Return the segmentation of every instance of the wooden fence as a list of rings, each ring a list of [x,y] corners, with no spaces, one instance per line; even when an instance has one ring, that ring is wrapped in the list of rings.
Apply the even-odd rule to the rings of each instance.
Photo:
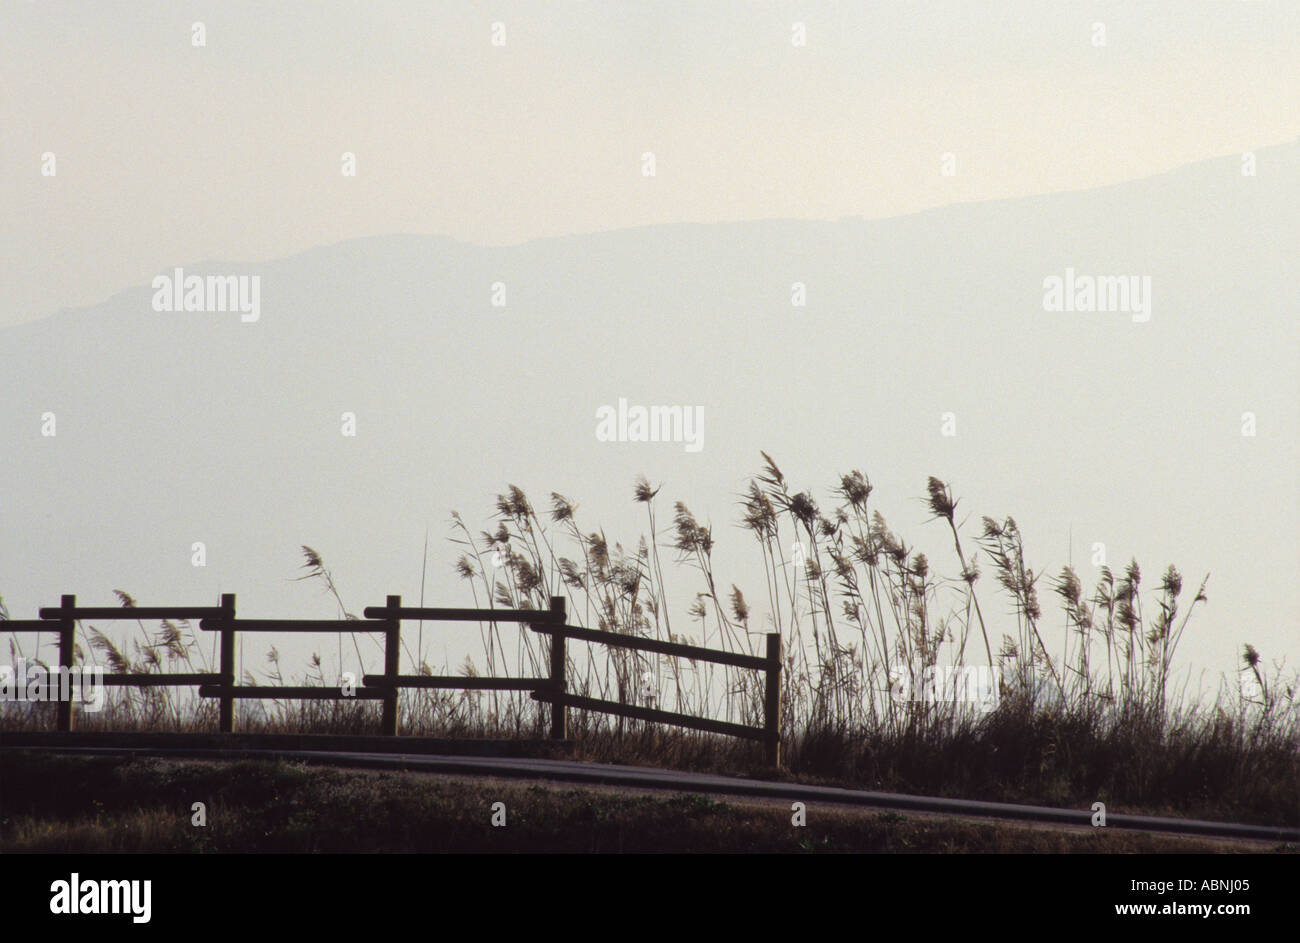
[[[550,735],[554,739],[568,738],[567,709],[588,710],[763,742],[769,765],[780,765],[781,641],[778,633],[767,634],[766,656],[762,657],[567,625],[565,598],[552,596],[548,610],[427,608],[403,606],[399,595],[388,595],[385,605],[364,608],[364,619],[325,620],[237,619],[234,594],[222,594],[219,607],[77,607],[75,595],[62,595],[60,606],[40,608],[40,619],[0,621],[0,632],[52,632],[58,634],[59,666],[73,668],[77,620],[198,620],[201,630],[219,633],[219,671],[206,673],[105,673],[103,683],[112,686],[198,686],[199,696],[219,700],[219,730],[233,733],[235,699],[382,700],[381,733],[392,736],[398,735],[398,694],[401,689],[523,690],[551,707]],[[569,639],[761,671],[765,674],[764,725],[756,727],[570,694],[566,677],[566,644]],[[516,622],[549,637],[549,675],[532,678],[405,675],[399,673],[401,621]],[[382,633],[384,637],[384,672],[363,675],[362,684],[346,694],[343,687],[236,684],[236,637],[239,632],[272,633]],[[75,727],[71,698],[57,701],[57,730],[70,731]]]

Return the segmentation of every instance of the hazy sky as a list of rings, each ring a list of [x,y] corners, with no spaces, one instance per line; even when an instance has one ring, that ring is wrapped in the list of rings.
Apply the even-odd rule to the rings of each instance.
[[[487,245],[662,222],[895,215],[948,203],[1084,188],[1145,176],[1205,158],[1283,142],[1300,134],[1300,5],[1290,0],[1150,0],[1140,3],[995,0],[911,3],[450,3],[346,2],[316,3],[42,3],[7,0],[0,7],[1,244],[0,324],[18,323],[95,302],[171,267],[205,260],[262,261],[355,236],[400,232],[435,233]],[[357,154],[357,177],[340,173],[345,150]],[[945,151],[956,157],[956,177],[939,173]],[[57,176],[42,176],[42,154],[55,154]],[[642,176],[642,154],[655,153],[656,176]],[[206,27],[206,47],[191,45],[196,20]],[[795,23],[806,27],[806,46],[793,43]],[[492,44],[496,23],[504,24],[505,45]]]
[[[1300,3],[1295,0],[964,0],[898,3],[240,2],[0,3],[0,587],[20,619],[67,590],[103,605],[112,585],[168,600],[237,589],[242,613],[299,615],[298,545],[312,542],[352,580],[354,604],[395,591],[393,573],[419,574],[425,525],[431,525],[430,597],[468,602],[451,572],[444,517],[520,482],[540,504],[549,489],[573,490],[596,527],[642,511],[627,499],[636,473],[661,483],[737,542],[735,501],[764,448],[817,488],[860,462],[919,529],[924,475],[952,476],[973,514],[1016,514],[1045,573],[1102,540],[1155,575],[1172,561],[1185,568],[1189,594],[1207,570],[1215,608],[1188,653],[1196,668],[1231,669],[1245,640],[1276,658],[1294,652],[1297,599],[1276,593],[1270,560],[1293,581],[1297,561],[1296,290],[1286,277],[1294,244],[1294,148],[1300,132]],[[267,317],[259,323],[159,316],[145,291],[156,274],[205,262],[222,272],[266,271]],[[1156,278],[1160,305],[1150,322],[1044,314],[1042,280],[1077,264]],[[700,454],[597,441],[596,408],[627,396],[703,406],[706,444]],[[621,230],[655,224],[896,217],[932,207],[1020,197],[907,220]],[[486,287],[509,272],[510,315],[488,308]],[[363,415],[364,449],[339,434],[343,409]],[[344,240],[408,233],[455,237],[478,249],[432,239]],[[192,540],[214,547],[211,567],[191,565]],[[1246,150],[1264,154],[1257,179],[1238,172]],[[944,438],[937,417],[960,413],[961,437]],[[795,279],[812,286],[807,309],[791,306]],[[58,440],[40,432],[45,411],[59,412]],[[1258,437],[1241,432],[1246,410],[1260,417]],[[753,591],[752,561],[734,572]],[[1014,364],[990,382],[986,364]]]

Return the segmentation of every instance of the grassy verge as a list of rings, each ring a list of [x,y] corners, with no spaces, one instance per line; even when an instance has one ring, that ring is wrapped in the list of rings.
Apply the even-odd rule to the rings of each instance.
[[[1111,811],[1300,827],[1300,750],[1286,740],[1245,738],[1230,722],[1199,727],[1172,726],[1158,732],[1138,721],[1121,724],[1075,712],[1034,712],[1008,703],[975,726],[910,732],[829,730],[797,733],[783,745],[783,779],[803,783],[912,794],[1078,808],[1102,801]],[[621,733],[591,722],[591,716],[574,712],[573,757],[579,760],[773,779],[758,745],[735,739],[632,722]],[[378,720],[362,712],[371,705],[348,705],[359,714],[354,724],[280,723],[242,724],[241,732],[377,735]],[[518,729],[486,726],[403,730],[403,734],[472,739],[519,737]],[[151,726],[88,715],[77,724],[81,731],[149,731]],[[176,725],[172,732],[215,731],[215,726]],[[540,724],[521,734],[543,740],[548,731]],[[0,735],[9,726],[0,711]],[[54,727],[50,716],[42,729]]]
[[[786,774],[799,781],[931,795],[1085,808],[1100,800],[1111,810],[1300,827],[1300,675],[1241,640],[1242,660],[1212,697],[1175,670],[1175,655],[1194,611],[1208,604],[1207,577],[1187,587],[1175,566],[1146,582],[1136,560],[1113,570],[1096,556],[1083,576],[1067,564],[1053,580],[1031,565],[1016,521],[983,517],[979,531],[962,533],[966,516],[948,485],[933,476],[926,484],[927,525],[956,570],[941,577],[927,556],[888,527],[862,471],[846,473],[819,505],[811,490],[797,490],[767,455],[741,500],[741,525],[756,540],[757,558],[739,571],[767,611],[752,610],[742,590],[713,569],[713,530],[676,501],[668,528],[658,522],[655,487],[639,478],[632,495],[645,510],[648,533],[620,542],[575,520],[577,505],[556,492],[540,512],[516,486],[497,496],[494,530],[476,533],[454,513],[452,535],[473,604],[542,611],[556,594],[568,599],[568,621],[616,634],[696,644],[751,655],[766,651],[764,634],[775,630],[782,638],[780,731]],[[761,726],[768,683],[759,671],[585,642],[568,646],[565,681],[574,694]],[[580,759],[757,776],[765,775],[757,746],[574,709],[569,728]],[[403,735],[448,738],[545,738],[549,710],[522,691],[405,690],[399,699],[399,727]],[[121,673],[213,671],[216,653],[189,622],[129,620],[108,631],[78,622],[77,659]],[[459,664],[431,664],[423,624],[406,625],[401,662],[417,673],[536,677],[546,674],[550,653],[539,633],[490,621],[478,623],[483,654]],[[193,690],[112,688],[101,712],[78,715],[80,730],[215,731],[218,705]],[[240,702],[236,721],[239,732],[378,734],[378,704],[307,699]],[[382,644],[337,636],[335,658],[313,651],[300,678],[286,670],[274,645],[240,674],[240,683],[326,687],[379,666]],[[53,704],[0,704],[0,731],[52,729]],[[305,576],[324,588],[342,618],[355,617],[318,551],[303,546]],[[660,550],[671,549],[695,586],[694,597],[677,597],[684,584],[666,580]],[[15,635],[8,644],[14,659],[43,649]],[[124,611],[137,607],[133,596],[116,590]],[[1061,612],[1046,615],[1040,590]],[[992,586],[979,582],[981,565],[994,577]],[[0,636],[7,612],[0,599]]]
[[[699,795],[645,795],[485,780],[459,780],[419,774],[342,771],[260,761],[207,763],[98,757],[90,758],[17,754],[7,756],[0,816],[0,852],[643,852],[939,852],[1140,853],[1149,852],[1296,851],[1294,846],[1276,847],[1105,830],[1055,829],[816,806],[808,809],[806,827],[792,826],[790,808],[779,803],[723,802]],[[195,802],[205,803],[207,825],[192,825]],[[505,826],[492,826],[493,803],[504,803]]]

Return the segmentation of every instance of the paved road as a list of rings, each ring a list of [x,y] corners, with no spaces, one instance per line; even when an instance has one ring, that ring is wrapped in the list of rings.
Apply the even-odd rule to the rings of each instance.
[[[56,747],[57,752],[89,754],[131,754],[212,759],[227,759],[254,755],[316,764],[377,769],[399,769],[435,773],[535,779],[641,789],[656,789],[814,803],[828,803],[941,814],[986,817],[1073,826],[1091,826],[1092,811],[983,801],[930,797],[748,779],[711,774],[550,759],[358,752],[352,751],[243,750],[237,751],[167,747]],[[1300,843],[1300,829],[1114,813],[1106,813],[1106,827],[1204,836]]]

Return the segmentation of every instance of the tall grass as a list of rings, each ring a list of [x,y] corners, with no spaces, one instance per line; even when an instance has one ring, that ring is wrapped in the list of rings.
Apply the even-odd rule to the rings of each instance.
[[[767,454],[738,500],[738,523],[754,542],[760,571],[743,574],[765,611],[758,617],[740,587],[715,569],[713,531],[679,501],[662,524],[660,489],[641,477],[630,494],[645,510],[645,532],[624,545],[579,520],[577,503],[554,491],[541,512],[517,486],[497,496],[490,526],[476,532],[458,512],[451,516],[451,539],[459,549],[454,565],[476,607],[546,608],[552,595],[568,597],[570,622],[613,632],[762,655],[766,632],[781,632],[784,644],[782,732],[791,769],[824,777],[975,795],[1094,796],[1111,790],[1152,803],[1179,796],[1191,803],[1237,790],[1248,808],[1281,808],[1290,820],[1300,819],[1300,685],[1245,644],[1241,670],[1223,679],[1212,702],[1189,701],[1173,667],[1194,610],[1207,602],[1205,576],[1191,594],[1172,564],[1149,590],[1135,559],[1116,572],[1103,565],[1090,591],[1070,565],[1045,582],[1032,567],[1015,519],[983,517],[976,533],[964,533],[950,486],[929,477],[923,501],[952,544],[954,575],[944,576],[887,524],[868,476],[857,469],[842,475],[819,502],[811,490],[798,490]],[[567,670],[571,690],[582,695],[761,725],[763,681],[757,672],[593,644],[572,643]],[[518,692],[403,691],[400,722],[405,733],[450,736],[545,736],[545,707]],[[727,768],[752,762],[749,746],[588,712],[574,712],[570,726],[591,755]],[[546,675],[546,641],[528,629],[488,621],[479,625],[479,649],[454,668],[430,666],[422,632],[403,634],[403,660],[425,674]],[[78,658],[103,659],[113,671],[213,670],[187,623],[164,623],[153,633],[142,624],[127,653],[92,626],[79,627]],[[213,729],[216,704],[161,688],[115,689],[112,707],[91,723],[120,728]],[[363,732],[379,725],[375,703],[308,702],[240,704],[242,729]],[[961,668],[995,669],[996,707],[962,698]],[[304,576],[322,585],[344,618],[353,618],[319,552],[304,546]],[[45,706],[6,707],[3,723],[9,728],[42,723]],[[1041,586],[1060,608],[1060,635],[1053,632],[1039,600]],[[314,652],[303,683],[332,684]],[[274,648],[262,673],[275,684],[284,679]],[[367,662],[355,634],[350,644],[360,670]],[[341,672],[346,658],[341,634],[336,647]],[[984,586],[981,568],[992,570],[993,586]],[[665,574],[666,553],[678,566]]]
[[[984,706],[961,700],[957,672],[948,672],[946,697],[917,700],[897,695],[925,687],[930,670],[980,665],[998,669],[1000,702],[1051,712],[1079,712],[1162,728],[1179,710],[1216,711],[1238,718],[1257,734],[1295,733],[1295,684],[1227,683],[1214,705],[1186,705],[1172,688],[1174,657],[1196,607],[1207,602],[1205,576],[1187,601],[1180,572],[1170,564],[1143,606],[1141,568],[1132,560],[1118,576],[1104,565],[1091,593],[1069,565],[1047,582],[1061,609],[1065,635],[1059,648],[1049,646],[1039,592],[1040,577],[1029,564],[1016,520],[984,517],[967,555],[950,487],[934,477],[927,481],[926,505],[951,535],[958,575],[946,579],[891,529],[873,501],[874,487],[860,470],[843,475],[824,511],[810,490],[796,491],[767,455],[740,501],[740,522],[758,545],[767,615],[759,626],[739,586],[725,583],[713,567],[713,534],[683,503],[673,504],[672,531],[661,541],[655,519],[658,489],[639,479],[632,498],[645,506],[649,531],[627,550],[600,531],[580,528],[574,501],[553,492],[548,511],[540,514],[522,491],[512,486],[496,500],[495,528],[474,534],[459,514],[453,514],[453,538],[463,551],[455,566],[479,605],[542,609],[554,593],[569,597],[571,620],[610,631],[759,654],[767,631],[783,634],[786,660],[783,728],[788,732],[941,730],[984,715]],[[571,657],[570,672],[579,690],[631,702],[658,698],[683,709],[754,721],[760,708],[761,678],[742,669],[712,669],[676,659],[617,652],[605,658],[592,646]],[[660,558],[660,548],[675,551],[678,565],[695,574],[697,589],[683,600],[688,620],[678,635],[669,624],[668,588]],[[1012,617],[995,643],[980,600],[981,563],[990,567]],[[509,652],[497,625],[486,625],[481,655],[489,674],[505,669]],[[525,669],[540,670],[544,662],[541,644],[528,633],[511,633]]]

